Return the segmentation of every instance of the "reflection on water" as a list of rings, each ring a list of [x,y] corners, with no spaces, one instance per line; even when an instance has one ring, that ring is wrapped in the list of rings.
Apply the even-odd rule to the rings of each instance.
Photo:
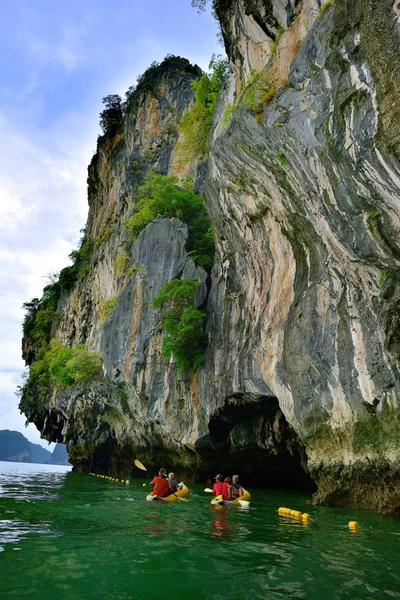
[[[30,501],[37,500],[55,500],[58,496],[58,491],[64,481],[66,473],[72,469],[69,467],[60,467],[52,465],[40,465],[25,463],[10,463],[0,462],[0,498],[4,497]],[[11,470],[10,465],[15,465]],[[56,471],[52,470],[55,466]]]
[[[165,535],[166,531],[166,524],[165,520],[158,519],[154,519],[153,515],[151,515],[146,517],[146,522],[149,524],[145,527],[145,531],[154,535]]]
[[[33,535],[51,537],[62,535],[53,529],[51,521],[45,520],[26,520],[17,515],[24,512],[20,507],[22,503],[35,505],[39,501],[53,501],[59,498],[59,491],[63,484],[66,474],[71,468],[57,467],[46,465],[37,465],[21,463],[10,463],[0,462],[0,548],[3,552],[8,544],[15,545]],[[13,550],[22,550],[18,547],[13,547]],[[36,511],[33,505],[31,510]]]
[[[230,506],[212,506],[200,486],[194,486],[188,502],[165,504],[146,502],[141,480],[135,481],[128,487],[79,474],[70,473],[68,468],[36,465],[15,465],[0,462],[0,600],[130,600],[134,598],[153,600],[178,598],[224,600],[236,595],[243,599],[284,599],[331,600],[400,598],[400,579],[397,562],[400,539],[398,533],[399,521],[364,511],[353,511],[308,506],[306,496],[301,494],[255,491],[249,511]],[[279,516],[276,508],[287,505],[311,513],[310,523]],[[356,535],[350,533],[346,524],[353,519],[359,520],[360,528]]]
[[[228,508],[224,506],[211,506],[210,509],[212,512],[212,521],[211,525],[210,536],[219,538],[228,539],[233,538],[235,534],[233,528],[230,524],[228,518],[227,512]]]
[[[18,519],[9,520],[5,519],[0,521],[0,544],[15,543],[27,538],[27,534],[33,533],[45,535],[57,535],[51,528],[51,523],[47,522],[35,523],[25,521]]]

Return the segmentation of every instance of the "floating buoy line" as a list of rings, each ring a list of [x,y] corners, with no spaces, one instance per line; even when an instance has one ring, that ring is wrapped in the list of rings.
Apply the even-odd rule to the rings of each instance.
[[[283,507],[279,507],[278,510],[278,514],[281,516],[286,516],[301,520],[304,522],[308,522],[311,516],[307,513],[302,513],[301,511],[295,510],[288,508]]]
[[[130,480],[128,479],[123,479],[115,478],[108,476],[103,475],[89,472],[89,475],[101,478],[101,479],[105,479],[105,480],[123,484],[128,485],[130,484]]]
[[[307,513],[303,513],[300,511],[284,507],[278,507],[278,513],[280,516],[284,516],[293,518],[303,522],[305,524],[309,524],[310,519],[310,515]],[[354,532],[358,531],[359,525],[357,521],[353,520],[348,523],[348,527],[350,531]]]

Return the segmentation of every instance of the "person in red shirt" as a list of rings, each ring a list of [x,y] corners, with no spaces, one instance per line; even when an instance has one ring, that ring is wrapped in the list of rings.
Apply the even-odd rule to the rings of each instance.
[[[153,492],[152,490],[151,495],[156,496],[163,497],[167,496],[169,491],[169,487],[166,470],[162,468],[159,472],[153,479],[150,483],[150,485],[154,485]]]
[[[228,500],[230,499],[229,488],[230,488],[229,483],[225,482],[223,476],[219,473],[215,478],[216,482],[213,487],[213,493],[217,496],[222,495],[222,496],[224,500]]]

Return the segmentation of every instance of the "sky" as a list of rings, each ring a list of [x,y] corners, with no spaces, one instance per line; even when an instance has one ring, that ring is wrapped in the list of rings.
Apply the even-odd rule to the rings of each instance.
[[[88,165],[94,152],[97,137],[101,132],[98,124],[102,97],[114,93],[123,94],[154,60],[160,61],[168,54],[181,55],[206,70],[212,53],[223,53],[217,41],[217,25],[209,13],[199,13],[191,7],[190,0],[119,0],[118,4],[106,0],[3,0],[0,27],[0,428],[20,431],[32,442],[48,447],[32,423],[25,429],[25,417],[19,413],[15,391],[25,370],[21,355],[21,325],[24,312],[21,305],[34,297],[40,297],[42,289],[48,282],[46,275],[57,272],[70,263],[68,255],[76,247],[87,217],[86,178]]]

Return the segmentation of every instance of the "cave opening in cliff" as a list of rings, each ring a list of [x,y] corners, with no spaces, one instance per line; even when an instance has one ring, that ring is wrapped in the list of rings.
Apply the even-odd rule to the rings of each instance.
[[[260,396],[239,394],[229,398],[223,407],[212,416],[209,422],[210,441],[213,451],[209,461],[209,475],[222,472],[226,474],[239,473],[243,485],[274,489],[294,489],[315,492],[317,487],[305,469],[306,459],[303,445],[293,428],[289,424],[280,409],[278,399],[272,396]]]

